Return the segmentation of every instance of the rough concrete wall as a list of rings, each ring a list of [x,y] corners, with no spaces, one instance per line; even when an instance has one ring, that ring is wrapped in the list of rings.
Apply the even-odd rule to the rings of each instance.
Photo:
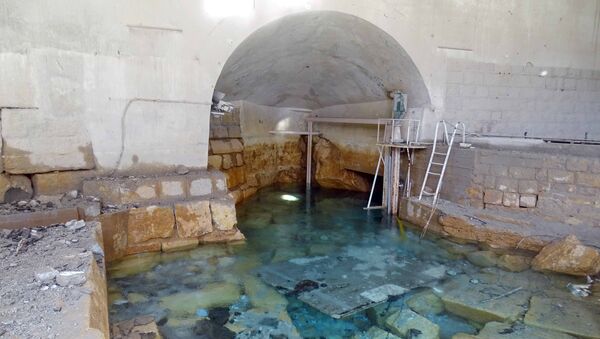
[[[578,81],[588,79],[580,70],[593,70],[594,80],[600,67],[597,48],[599,40],[596,18],[600,9],[595,0],[571,1],[567,0],[487,1],[442,1],[436,0],[397,2],[386,1],[334,0],[295,2],[264,0],[250,6],[248,13],[214,12],[209,8],[216,0],[185,2],[133,0],[129,1],[5,0],[0,3],[0,75],[0,105],[3,115],[21,114],[10,111],[14,108],[35,108],[30,120],[2,118],[3,131],[12,130],[4,139],[5,154],[37,164],[34,168],[14,168],[17,172],[89,167],[91,158],[96,168],[113,169],[119,162],[123,141],[128,142],[120,170],[134,169],[148,171],[182,164],[192,167],[206,167],[208,147],[209,102],[221,69],[235,49],[254,31],[272,21],[290,14],[314,10],[338,11],[364,19],[388,34],[402,46],[422,76],[431,98],[430,112],[424,116],[426,125],[446,116],[450,118],[455,116],[446,112],[448,79],[453,76],[449,68],[449,58],[485,64],[567,68],[580,73],[564,77],[566,86],[578,88]],[[568,130],[561,129],[561,134],[579,136],[587,130],[591,138],[598,129],[598,106],[586,99],[589,111],[596,115],[578,114],[581,124]],[[149,153],[147,145],[156,145],[156,131],[160,137],[168,136],[160,146],[159,154]],[[570,91],[571,100],[581,100],[580,96],[596,96],[585,91]],[[143,109],[132,102],[137,98],[148,100]],[[557,124],[553,124],[539,133],[554,133]],[[507,125],[501,130],[520,135]],[[50,153],[62,155],[60,165]],[[466,125],[478,120],[469,114]],[[34,133],[39,136],[28,142],[23,141]],[[191,123],[179,123],[189,118]]]
[[[189,8],[158,1],[150,5],[142,2],[40,1],[4,1],[0,2],[0,34],[3,38],[0,44],[0,103],[4,146],[3,154],[6,171],[12,173],[36,173],[57,170],[93,168],[111,170],[118,166],[120,170],[148,172],[169,169],[179,164],[199,168],[206,167],[209,107],[202,102],[208,102],[211,94],[209,75],[195,58],[197,48],[190,48],[189,41],[195,33],[190,24]]]
[[[591,139],[600,140],[600,72],[587,69],[550,67],[528,65],[501,65],[490,63],[481,63],[456,59],[450,59],[448,63],[448,73],[446,89],[445,118],[456,121],[466,121],[468,130],[473,132],[491,135],[542,137],[569,139]]]

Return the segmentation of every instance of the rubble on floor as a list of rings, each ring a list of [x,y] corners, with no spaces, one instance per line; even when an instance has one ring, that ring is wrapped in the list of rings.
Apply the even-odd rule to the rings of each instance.
[[[0,270],[2,274],[2,282],[0,286],[0,337],[3,333],[8,337],[67,338],[108,335],[108,326],[103,253],[98,222],[71,222],[70,227],[63,224],[27,229],[0,230]]]

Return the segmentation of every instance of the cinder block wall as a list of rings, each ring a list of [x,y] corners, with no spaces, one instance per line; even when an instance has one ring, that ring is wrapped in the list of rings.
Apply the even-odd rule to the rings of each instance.
[[[507,210],[517,209],[535,212],[572,224],[584,223],[593,226],[600,225],[600,147],[589,145],[540,144],[535,146],[509,147],[478,146],[472,149],[464,149],[456,148],[451,155],[441,194],[441,198],[472,207]],[[416,155],[413,171],[414,184],[413,193],[418,195],[429,156],[429,151],[422,151]]]
[[[598,119],[598,112],[600,108],[600,71],[589,69],[550,67],[539,67],[532,65],[504,65],[489,63],[481,63],[457,59],[449,59],[447,65],[447,74],[445,100],[445,119],[467,122],[468,131],[479,133],[508,136],[522,136],[551,138],[574,139],[600,139],[600,131]]]

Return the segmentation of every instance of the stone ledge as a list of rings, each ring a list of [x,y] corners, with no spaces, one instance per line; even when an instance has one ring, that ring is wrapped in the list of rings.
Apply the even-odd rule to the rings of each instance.
[[[545,219],[530,213],[518,213],[516,209],[512,212],[479,209],[460,205],[444,200],[439,200],[438,204],[428,228],[428,232],[432,232],[453,238],[463,242],[484,243],[492,248],[501,249],[519,249],[532,251],[537,253],[546,245],[553,240],[564,237],[572,233],[586,243],[592,244],[600,242],[600,235],[589,232],[584,228],[574,228],[561,222]],[[419,227],[426,225],[431,212],[431,206],[429,200],[419,200],[413,198],[401,200],[399,216]]]
[[[127,255],[148,252],[182,250],[201,243],[230,242],[246,239],[236,226],[237,222],[234,203],[231,198],[225,196],[214,199],[199,199],[158,206],[148,206],[140,208],[131,208],[113,212],[101,214],[98,219],[103,225],[102,231],[105,241],[105,250],[107,261],[111,262]],[[155,217],[158,210],[161,217]]]
[[[104,204],[158,204],[162,202],[169,202],[194,199],[200,197],[206,197],[214,195],[227,195],[227,184],[225,175],[218,171],[207,171],[190,173],[183,175],[169,175],[138,178],[101,178],[83,181],[83,196],[94,196],[100,198]]]

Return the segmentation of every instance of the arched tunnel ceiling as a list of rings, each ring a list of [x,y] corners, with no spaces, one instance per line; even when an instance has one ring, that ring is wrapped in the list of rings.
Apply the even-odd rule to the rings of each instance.
[[[216,89],[227,94],[226,100],[247,100],[258,104],[280,107],[300,107],[312,109],[340,104],[376,101],[386,99],[390,90],[399,89],[408,94],[409,107],[418,107],[429,103],[430,99],[422,77],[411,59],[401,46],[391,36],[372,24],[355,16],[330,11],[316,11],[287,16],[266,25],[249,36],[233,53],[224,66],[217,84]]]

